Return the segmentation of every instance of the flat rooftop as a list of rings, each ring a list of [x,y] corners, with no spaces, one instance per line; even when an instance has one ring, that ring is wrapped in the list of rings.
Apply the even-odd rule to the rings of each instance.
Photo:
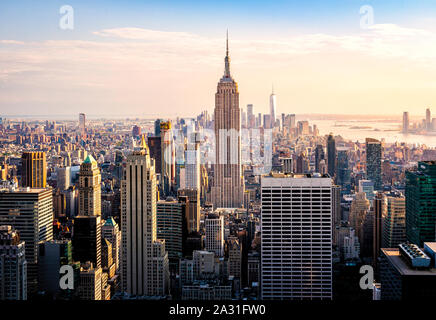
[[[424,242],[424,246],[425,245],[435,252],[436,252],[436,242]]]
[[[399,249],[393,248],[381,248],[382,251],[390,262],[398,271],[401,275],[408,276],[436,276],[436,268],[432,268],[421,270],[411,268],[401,257]]]
[[[38,193],[50,190],[50,188],[25,188],[22,187],[13,189],[6,188],[2,188],[0,189],[0,193]]]

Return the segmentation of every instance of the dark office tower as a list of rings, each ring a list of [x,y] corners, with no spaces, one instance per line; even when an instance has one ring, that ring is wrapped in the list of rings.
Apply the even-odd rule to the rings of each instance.
[[[195,232],[188,235],[185,243],[183,247],[183,256],[186,257],[191,257],[192,259],[193,252],[199,250],[199,251],[203,250],[204,246],[203,247],[204,241],[204,236],[197,232]]]
[[[382,190],[382,172],[381,168],[382,156],[382,146],[380,141],[370,138],[366,138],[366,169],[367,179],[373,181],[375,190]]]
[[[418,166],[414,170],[406,171],[406,232],[407,240],[422,247],[424,242],[430,242],[435,241],[436,207],[436,161],[429,161],[427,162],[418,162]]]
[[[332,188],[332,231],[333,243],[334,245],[338,245],[337,240],[338,242],[338,237],[337,228],[341,223],[342,214],[341,213],[341,187],[337,185],[333,185]]]
[[[46,156],[45,152],[24,152],[22,155],[22,187],[39,188],[46,188],[47,167],[46,160]]]
[[[317,145],[315,151],[315,172],[320,173],[320,161],[325,159],[325,155],[323,146],[321,145]]]
[[[101,220],[100,216],[77,216],[74,220],[73,234],[72,239],[74,261],[79,261],[82,263],[89,261],[97,268],[101,267]]]
[[[337,168],[336,183],[341,186],[343,194],[347,194],[351,193],[351,171],[349,168],[348,149],[344,148],[338,148],[337,153]]]
[[[135,137],[139,137],[137,136],[141,135],[141,128],[139,126],[135,125],[134,125],[132,129],[132,136]]]
[[[161,148],[161,139],[160,135],[155,137],[148,137],[148,144],[150,152],[150,157],[154,159],[155,161],[155,165],[156,173],[159,174],[161,173],[161,166],[162,168],[161,157],[162,153]]]
[[[25,243],[21,240],[18,232],[11,225],[2,225],[0,228],[0,300],[27,300],[27,263],[25,257]]]
[[[122,178],[122,165],[124,158],[123,154],[121,150],[116,150],[115,153],[115,167],[114,174],[118,181],[120,181]]]
[[[309,162],[305,154],[306,153],[302,153],[297,157],[296,172],[297,173],[301,174],[305,173],[309,173]]]
[[[59,271],[62,265],[73,265],[72,254],[72,245],[71,240],[53,240],[39,243],[38,272],[38,291],[44,294],[47,298],[54,299],[58,299],[66,298],[73,293],[72,291],[66,292],[60,288],[59,283],[61,275]]]
[[[193,232],[198,232],[200,229],[200,192],[196,189],[178,189],[178,197],[188,197],[189,203],[188,210],[186,213],[187,230],[189,234]]]
[[[27,267],[28,296],[32,296],[37,290],[38,243],[41,241],[48,241],[53,239],[53,203],[52,190],[48,189],[30,189],[2,189],[0,193],[0,225],[10,225],[18,231],[21,239],[25,242],[25,246]]]
[[[175,146],[174,135],[171,120],[166,122],[161,122],[160,126],[161,140],[161,177],[162,189],[165,195],[170,195],[175,187],[176,169]]]
[[[183,245],[186,240],[187,233],[186,222],[186,213],[189,205],[189,201],[187,197],[181,197],[177,200],[171,197],[157,202],[156,220],[157,222],[157,238],[165,241],[165,248],[168,253],[169,267],[171,272],[177,272],[179,265],[179,261],[183,256]]]
[[[336,149],[335,140],[332,134],[331,133],[328,137],[327,142],[327,154],[328,160],[327,158],[328,166],[328,174],[333,178],[335,177],[336,171]]]
[[[286,115],[287,114],[283,113],[281,115],[281,130],[283,130],[285,126],[285,123]]]
[[[161,135],[161,125],[162,119],[157,119],[156,121],[155,119],[154,126],[154,136],[156,137],[160,137]]]
[[[386,198],[384,194],[379,192],[373,201],[374,214],[373,233],[373,266],[378,266],[378,259],[380,255],[380,250],[382,246],[383,228],[383,220],[386,215]]]
[[[256,231],[256,221],[253,219],[251,219],[247,221],[247,232],[248,242],[251,246],[251,244],[255,237]]]
[[[410,301],[414,303],[417,301],[433,301],[436,297],[436,270],[434,262],[434,257],[436,254],[436,243],[430,243],[426,242],[424,245],[424,251],[419,248],[416,244],[402,244],[395,248],[382,248],[380,268],[381,300],[400,300],[405,302]]]

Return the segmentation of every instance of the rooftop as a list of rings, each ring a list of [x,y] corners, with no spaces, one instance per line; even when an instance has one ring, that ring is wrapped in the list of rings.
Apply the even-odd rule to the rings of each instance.
[[[406,276],[436,276],[436,268],[432,268],[423,270],[419,270],[411,268],[401,257],[399,249],[395,248],[382,248],[382,253],[386,256],[389,261],[397,270],[401,275]]]
[[[84,161],[83,163],[87,164],[90,163],[96,163],[96,160],[91,156],[93,155],[88,155]]]

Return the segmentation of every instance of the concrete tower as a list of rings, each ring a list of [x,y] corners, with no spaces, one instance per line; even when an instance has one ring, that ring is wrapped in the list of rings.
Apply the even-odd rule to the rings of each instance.
[[[130,295],[151,297],[156,296],[166,296],[169,278],[168,263],[168,255],[165,250],[165,240],[157,240],[156,211],[156,200],[157,196],[154,160],[150,158],[150,153],[143,136],[141,147],[128,156],[121,186],[121,210],[122,232],[122,285],[123,291]]]

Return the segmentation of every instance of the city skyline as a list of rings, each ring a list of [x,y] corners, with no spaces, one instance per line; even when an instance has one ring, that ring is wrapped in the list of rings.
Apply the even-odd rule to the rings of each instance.
[[[122,5],[113,0],[97,0],[92,4],[79,0],[64,5],[56,0],[38,6],[23,0],[18,5],[0,4],[9,21],[18,27],[4,34],[0,18],[0,300],[29,300],[36,303],[52,300],[99,300],[151,302],[152,308],[167,315],[272,315],[268,300],[281,300],[285,308],[292,301],[366,302],[381,300],[419,301],[436,298],[436,119],[432,104],[436,97],[432,75],[436,69],[436,30],[427,19],[436,9],[428,0],[412,8],[411,0],[362,3],[312,0],[309,4],[282,0],[272,3],[224,0],[216,3],[126,0]],[[183,306],[186,301],[202,301],[201,307]],[[59,12],[58,33],[50,24]],[[43,21],[37,28],[30,28],[36,16]],[[286,13],[291,11],[296,21],[290,21]],[[8,109],[23,116],[8,116]],[[22,9],[22,26],[16,15]],[[143,11],[151,20],[141,21]],[[335,21],[324,21],[333,14]]]
[[[0,101],[3,115],[56,114],[63,115],[82,112],[100,114],[107,116],[134,115],[154,114],[154,110],[178,116],[191,116],[205,109],[212,110],[215,79],[222,71],[221,59],[226,27],[229,31],[234,73],[240,82],[241,106],[252,104],[256,110],[267,114],[272,82],[277,96],[277,113],[350,114],[397,114],[408,110],[412,116],[420,114],[436,100],[433,80],[436,31],[432,24],[431,14],[436,8],[428,0],[420,4],[405,1],[399,5],[390,0],[382,4],[369,2],[374,11],[374,24],[362,28],[360,10],[364,3],[343,4],[337,1],[312,1],[306,5],[284,0],[273,5],[255,1],[250,8],[245,2],[226,4],[232,13],[227,15],[217,4],[202,5],[188,1],[178,4],[172,2],[140,4],[129,0],[122,8],[113,2],[98,2],[92,5],[79,1],[69,2],[74,11],[74,30],[59,29],[59,8],[63,5],[56,2],[43,5],[35,5],[28,1],[20,1],[20,5],[0,4],[1,12],[7,12],[1,25],[5,31],[0,32]],[[41,25],[38,33],[31,29],[31,23]],[[173,18],[177,14],[191,19]],[[17,26],[12,31],[7,24]],[[103,7],[106,15],[98,13]],[[294,19],[285,20],[286,14]],[[141,13],[148,18],[141,20]],[[251,31],[256,24],[256,31]]]

